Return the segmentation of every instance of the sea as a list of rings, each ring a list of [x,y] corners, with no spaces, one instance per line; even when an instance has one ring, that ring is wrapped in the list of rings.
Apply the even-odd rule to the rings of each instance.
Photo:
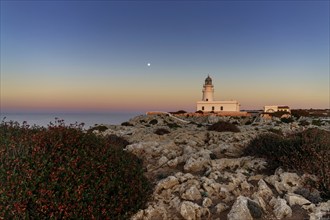
[[[7,122],[11,121],[15,121],[21,124],[24,122],[32,126],[35,125],[39,126],[46,127],[51,123],[55,123],[56,119],[63,120],[66,125],[78,123],[84,123],[84,128],[87,129],[96,125],[104,124],[105,125],[119,125],[123,122],[127,121],[132,118],[139,115],[143,115],[146,113],[142,112],[108,113],[30,113],[32,112],[26,113],[4,113],[0,112],[0,121],[4,121]]]

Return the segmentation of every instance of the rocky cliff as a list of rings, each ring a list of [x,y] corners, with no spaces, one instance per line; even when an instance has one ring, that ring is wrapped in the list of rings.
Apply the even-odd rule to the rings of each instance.
[[[184,219],[188,220],[203,219],[226,219],[230,220],[269,219],[330,219],[330,201],[322,200],[316,190],[306,189],[303,184],[305,175],[292,172],[286,172],[279,168],[271,174],[266,168],[267,162],[262,158],[242,157],[242,150],[253,138],[262,133],[277,131],[286,134],[306,129],[306,127],[299,125],[299,121],[291,123],[281,123],[278,119],[268,120],[257,118],[222,117],[220,119],[236,124],[241,132],[234,133],[230,132],[207,131],[207,125],[217,122],[220,118],[215,116],[181,118],[191,123],[185,123],[165,115],[152,115],[150,116],[138,116],[121,126],[109,125],[107,130],[101,133],[103,135],[114,134],[125,138],[130,144],[124,149],[133,153],[143,160],[146,170],[147,177],[154,182],[155,187],[147,207],[134,215],[131,219]],[[322,123],[321,129],[330,130],[330,123]],[[160,128],[164,132],[157,132]]]

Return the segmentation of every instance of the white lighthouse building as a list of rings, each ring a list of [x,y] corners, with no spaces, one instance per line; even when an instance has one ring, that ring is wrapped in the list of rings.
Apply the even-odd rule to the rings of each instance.
[[[197,111],[210,112],[239,112],[240,110],[238,101],[214,101],[214,87],[212,83],[212,79],[209,75],[205,80],[205,85],[204,83],[203,88],[202,93],[203,91],[202,101],[198,101],[197,104]]]

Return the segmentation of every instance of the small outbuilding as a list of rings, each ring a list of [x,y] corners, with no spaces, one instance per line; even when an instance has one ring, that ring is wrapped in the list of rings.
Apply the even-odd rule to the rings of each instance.
[[[266,113],[270,113],[279,112],[277,111],[282,112],[286,112],[291,113],[291,111],[289,107],[290,106],[282,106],[274,105],[270,105],[268,106],[264,106],[264,112]]]

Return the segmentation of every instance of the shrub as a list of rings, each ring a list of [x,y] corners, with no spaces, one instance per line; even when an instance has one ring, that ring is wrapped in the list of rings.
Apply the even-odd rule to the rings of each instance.
[[[162,128],[158,128],[160,129],[157,129],[154,133],[158,135],[162,135],[170,133],[167,129]]]
[[[158,120],[157,119],[153,119],[150,121],[149,122],[150,125],[154,125],[158,124]]]
[[[94,127],[93,127],[88,130],[90,132],[92,132],[96,130],[96,131],[103,132],[107,130],[109,128],[103,125],[98,125]]]
[[[291,117],[287,118],[281,118],[281,122],[287,123],[291,123],[294,122],[294,119]]]
[[[251,122],[253,121],[249,120],[245,122],[245,125],[249,125],[253,123]]]
[[[172,114],[183,114],[188,113],[184,110],[180,110],[175,112],[169,112]]]
[[[114,147],[118,147],[122,149],[128,145],[129,143],[128,141],[121,137],[117,137],[119,136],[112,134],[110,135],[109,135],[105,137],[107,142]]]
[[[231,132],[240,132],[239,128],[235,125],[228,122],[222,121],[220,121],[214,124],[209,127],[208,128],[209,131],[213,131],[224,132],[228,131]]]
[[[134,125],[128,122],[124,122],[120,125],[125,126],[132,126]]]
[[[318,126],[322,126],[322,122],[319,120],[315,120],[315,118],[312,122],[312,125]]]
[[[81,126],[77,125],[65,126],[63,121],[57,121],[56,125],[52,124],[47,128],[30,128],[25,123],[21,126],[14,122],[7,123],[3,121],[0,125],[0,219],[126,219],[146,204],[150,190],[150,184],[143,175],[142,162],[134,155],[126,152],[121,149],[128,143],[124,140],[114,136],[105,137],[96,135],[91,132],[84,132]]]
[[[310,115],[308,111],[307,110],[297,109],[295,110],[291,110],[291,115],[297,118],[304,117],[308,117]]]
[[[283,133],[281,129],[270,128],[269,130],[268,128],[268,131],[279,135],[283,135]]]
[[[325,198],[330,198],[330,132],[315,128],[313,129],[309,129],[299,133],[293,134],[287,137],[283,137],[272,133],[264,134],[260,135],[251,141],[245,149],[243,154],[267,158],[269,169],[275,169],[279,166],[289,169],[292,169],[297,171],[314,175],[317,177],[318,181],[316,185],[318,189]]]
[[[167,123],[167,125],[170,129],[177,128],[181,128],[181,126],[175,123]]]
[[[204,112],[200,110],[199,110],[194,113],[203,114]]]
[[[309,122],[305,120],[301,120],[299,123],[300,126],[307,126],[311,124]]]

